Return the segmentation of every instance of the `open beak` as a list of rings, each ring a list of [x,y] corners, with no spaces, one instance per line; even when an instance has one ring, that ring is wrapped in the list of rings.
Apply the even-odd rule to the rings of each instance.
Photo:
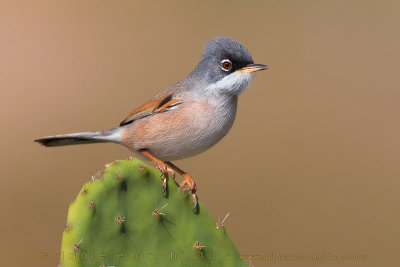
[[[239,71],[248,73],[252,73],[258,71],[265,70],[269,69],[269,67],[265,65],[259,64],[250,64],[238,70]]]

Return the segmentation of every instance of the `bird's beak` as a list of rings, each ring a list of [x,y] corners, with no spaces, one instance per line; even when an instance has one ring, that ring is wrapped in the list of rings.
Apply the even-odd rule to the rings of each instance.
[[[269,67],[265,65],[259,64],[250,64],[238,70],[239,71],[247,73],[252,73],[258,71],[265,70],[269,69]]]

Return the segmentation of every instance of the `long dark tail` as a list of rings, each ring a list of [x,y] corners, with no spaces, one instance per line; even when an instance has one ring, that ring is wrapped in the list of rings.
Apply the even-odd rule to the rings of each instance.
[[[86,132],[67,134],[51,136],[46,137],[34,140],[34,141],[39,143],[46,147],[61,146],[81,144],[97,143],[106,142],[112,142],[119,143],[121,142],[120,131],[121,128],[114,128],[114,129],[92,132]]]

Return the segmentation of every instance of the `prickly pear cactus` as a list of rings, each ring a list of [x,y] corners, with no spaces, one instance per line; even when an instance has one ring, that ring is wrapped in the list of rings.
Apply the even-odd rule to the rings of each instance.
[[[217,225],[200,202],[197,213],[192,211],[193,203],[188,193],[180,191],[177,184],[170,178],[167,193],[163,195],[160,171],[136,159],[118,161],[107,165],[89,182],[85,184],[74,201],[70,204],[66,227],[63,234],[60,261],[62,267],[75,266],[173,266],[246,266],[245,262],[241,260],[237,250],[227,234],[223,226]]]

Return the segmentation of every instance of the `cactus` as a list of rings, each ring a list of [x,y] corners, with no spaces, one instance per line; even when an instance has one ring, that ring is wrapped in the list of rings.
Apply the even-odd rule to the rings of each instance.
[[[192,209],[193,204],[187,192],[182,192],[175,181],[170,178],[166,194],[162,194],[160,171],[136,159],[131,158],[127,160],[116,161],[107,165],[88,182],[83,187],[74,201],[70,204],[66,226],[63,235],[60,256],[60,263],[62,267],[75,266],[155,266],[248,266],[240,258],[237,250],[221,224],[216,224],[204,207],[200,202],[196,213]]]

